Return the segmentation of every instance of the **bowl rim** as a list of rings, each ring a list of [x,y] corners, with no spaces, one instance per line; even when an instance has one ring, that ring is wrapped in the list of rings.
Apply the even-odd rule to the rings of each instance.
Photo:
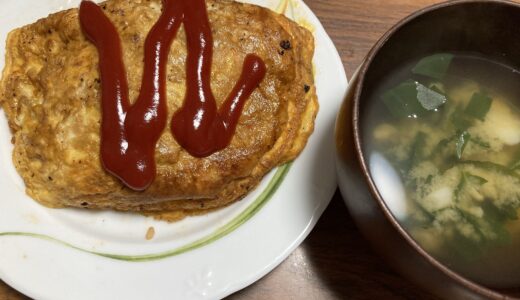
[[[402,28],[406,26],[414,20],[434,11],[448,7],[469,4],[475,4],[479,3],[500,5],[512,7],[520,9],[520,3],[513,2],[508,0],[452,0],[431,5],[416,11],[401,20],[389,29],[376,43],[368,53],[359,69],[356,71],[357,79],[355,93],[353,98],[352,121],[352,128],[354,140],[355,154],[365,181],[368,185],[371,194],[386,218],[394,228],[405,240],[412,248],[416,251],[429,263],[453,280],[472,291],[483,296],[493,299],[516,299],[515,297],[501,293],[497,291],[472,281],[452,270],[436,259],[420,246],[402,226],[394,216],[384,200],[371,176],[364,153],[361,133],[360,116],[359,112],[362,92],[367,72],[372,64],[373,60],[387,42]]]

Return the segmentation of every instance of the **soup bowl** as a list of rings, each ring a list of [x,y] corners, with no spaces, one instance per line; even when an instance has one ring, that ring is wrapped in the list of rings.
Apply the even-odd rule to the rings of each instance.
[[[404,275],[419,285],[443,298],[486,299],[506,299],[520,296],[520,289],[493,289],[469,280],[440,262],[418,244],[396,218],[382,196],[371,173],[363,139],[365,127],[363,117],[373,98],[371,94],[390,71],[410,60],[441,52],[458,52],[479,54],[498,62],[514,67],[518,70],[520,66],[520,5],[514,2],[491,0],[460,0],[438,4],[419,11],[404,19],[391,29],[377,42],[353,77],[345,100],[338,115],[336,126],[336,137],[337,170],[340,190],[352,216],[361,231],[374,247],[390,264]]]

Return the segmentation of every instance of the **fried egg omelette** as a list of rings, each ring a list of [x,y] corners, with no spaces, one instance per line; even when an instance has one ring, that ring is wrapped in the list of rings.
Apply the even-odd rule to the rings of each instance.
[[[246,54],[254,53],[264,60],[267,70],[265,78],[247,101],[230,146],[205,158],[195,158],[178,145],[167,126],[156,146],[157,177],[149,188],[141,192],[131,190],[104,170],[100,157],[101,89],[97,50],[82,34],[76,9],[62,11],[11,32],[7,39],[5,68],[0,83],[0,103],[7,116],[14,143],[13,160],[15,167],[25,182],[27,194],[45,206],[55,208],[72,207],[140,212],[165,220],[177,220],[189,214],[198,214],[228,205],[242,198],[257,185],[265,174],[275,167],[295,159],[304,147],[313,130],[318,107],[312,69],[314,38],[309,31],[283,16],[261,7],[229,1],[206,1],[214,42],[214,50],[211,85],[219,106],[223,102],[239,77]],[[100,4],[108,18],[113,22],[120,35],[128,80],[130,98],[135,100],[139,92],[143,68],[144,39],[161,13],[161,0],[111,0]],[[168,121],[182,104],[186,88],[186,69],[185,64],[187,53],[185,33],[182,26],[171,46],[167,69]]]

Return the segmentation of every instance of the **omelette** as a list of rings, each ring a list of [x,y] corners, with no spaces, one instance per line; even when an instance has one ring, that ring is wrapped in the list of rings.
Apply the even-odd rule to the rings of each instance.
[[[78,8],[62,11],[11,32],[7,39],[5,68],[0,81],[0,104],[6,114],[14,138],[13,163],[25,182],[27,194],[45,206],[53,208],[73,207],[138,212],[171,221],[192,214],[199,214],[229,205],[247,195],[271,169],[295,159],[303,149],[313,131],[318,105],[312,70],[314,39],[310,32],[284,16],[258,6],[222,0],[210,0],[206,3],[214,41],[213,59],[211,73],[211,86],[218,105],[222,103],[241,74],[243,61],[248,53],[254,53],[264,61],[267,69],[264,79],[247,100],[229,147],[200,159],[191,155],[179,145],[167,127],[162,134],[155,148],[157,171],[155,180],[145,191],[135,191],[128,188],[103,168],[100,156],[101,100],[101,85],[98,53],[82,32],[78,18]],[[120,34],[131,102],[138,97],[143,71],[144,40],[161,13],[161,0],[110,0],[99,5]],[[169,51],[166,83],[168,118],[170,124],[173,114],[182,106],[186,88],[186,62],[187,52],[185,31],[182,25]]]

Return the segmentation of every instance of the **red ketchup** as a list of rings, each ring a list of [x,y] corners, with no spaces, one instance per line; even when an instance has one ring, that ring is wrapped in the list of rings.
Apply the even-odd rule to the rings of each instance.
[[[208,156],[227,147],[231,141],[246,101],[263,79],[267,69],[261,58],[252,54],[246,55],[241,76],[226,100],[218,110],[210,85],[213,43],[209,21],[204,0],[163,0],[163,11],[159,19],[148,34],[145,43],[144,71],[140,93],[134,105],[129,105],[128,86],[122,55],[121,41],[115,27],[104,14],[102,9],[93,2],[85,1],[81,3],[79,15],[81,26],[85,35],[98,48],[102,92],[101,157],[104,168],[131,189],[141,191],[149,187],[156,177],[155,152],[156,144],[167,124],[166,75],[166,67],[170,46],[181,24],[184,23],[187,39],[188,50],[187,65],[187,90],[183,106],[175,113],[172,122],[172,132],[178,143],[192,155],[196,157]]]

